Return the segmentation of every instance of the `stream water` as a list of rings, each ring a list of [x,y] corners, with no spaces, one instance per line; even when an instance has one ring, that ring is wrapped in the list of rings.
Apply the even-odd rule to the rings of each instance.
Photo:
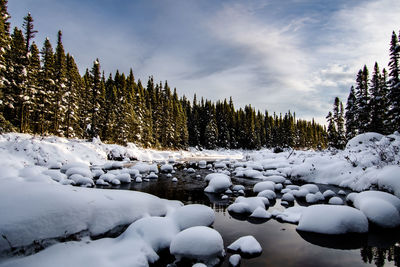
[[[230,214],[226,210],[227,206],[234,201],[234,196],[230,196],[228,200],[221,200],[221,195],[207,194],[203,191],[206,185],[203,179],[210,171],[198,168],[195,173],[190,174],[182,170],[177,170],[173,177],[178,177],[178,182],[172,182],[170,177],[165,174],[159,174],[159,178],[146,182],[121,185],[118,189],[129,190],[135,190],[149,193],[164,199],[179,200],[186,204],[191,204],[195,203],[207,205],[215,210],[215,223],[211,226],[222,235],[226,251],[226,247],[238,238],[247,235],[253,235],[259,242],[263,250],[262,254],[251,259],[242,258],[241,266],[250,266],[254,267],[263,266],[400,266],[400,231],[383,232],[375,230],[362,239],[343,237],[331,237],[327,236],[299,234],[296,230],[296,225],[285,223],[281,223],[273,219],[265,221],[254,221]],[[252,196],[252,186],[259,181],[232,177],[233,184],[240,184],[246,187],[246,196]],[[163,253],[160,261],[152,266],[165,266],[175,259],[167,253]],[[341,188],[325,185],[318,185],[321,192],[330,189],[337,193]],[[283,209],[280,202],[279,195],[275,204],[269,208],[269,211],[276,209]],[[232,254],[228,252],[220,266],[229,266],[229,256]],[[295,205],[305,205],[305,203],[295,203]],[[196,177],[199,174],[201,178]]]

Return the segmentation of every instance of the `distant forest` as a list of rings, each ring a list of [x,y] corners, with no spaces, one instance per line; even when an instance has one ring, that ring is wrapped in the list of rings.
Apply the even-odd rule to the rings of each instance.
[[[328,145],[332,147],[343,148],[348,140],[359,134],[367,132],[375,132],[383,134],[390,134],[396,131],[400,131],[400,42],[399,38],[393,30],[390,42],[389,55],[388,71],[384,68],[381,72],[377,62],[375,62],[374,69],[370,79],[368,67],[365,65],[359,71],[356,77],[355,86],[351,86],[344,113],[343,104],[337,96],[334,102],[333,112],[329,112],[327,117],[328,123]]]
[[[89,138],[97,137],[106,142],[124,144],[132,142],[144,147],[180,149],[190,146],[210,149],[221,148],[233,148],[256,149],[267,147],[322,148],[327,146],[327,134],[324,127],[315,122],[297,119],[294,113],[279,114],[257,111],[250,105],[235,110],[232,99],[214,102],[202,98],[198,100],[195,94],[193,101],[178,96],[176,89],[171,90],[167,81],[158,83],[150,76],[145,86],[140,80],[136,81],[132,69],[127,76],[117,70],[115,74],[106,76],[101,70],[99,60],[95,60],[92,67],[81,76],[74,59],[70,54],[65,52],[62,41],[62,32],[58,31],[58,40],[54,50],[49,39],[45,40],[40,51],[34,40],[36,32],[31,14],[27,14],[21,29],[15,27],[11,33],[6,0],[0,0],[0,132],[14,131],[33,134],[63,136],[69,138]]]

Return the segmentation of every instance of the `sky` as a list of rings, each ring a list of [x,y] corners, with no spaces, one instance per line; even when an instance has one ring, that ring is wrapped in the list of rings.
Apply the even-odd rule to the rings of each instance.
[[[296,113],[297,118],[309,119],[314,118],[325,125],[325,116],[332,107],[335,96],[339,96],[345,105],[350,87],[354,82],[358,70],[366,64],[371,73],[376,60],[381,68],[387,67],[389,46],[392,31],[400,32],[400,0],[247,0],[96,0],[12,0],[7,3],[12,26],[22,27],[23,16],[30,12],[34,20],[35,29],[39,31],[34,39],[40,49],[47,36],[56,47],[58,29],[63,32],[63,43],[66,51],[74,56],[81,73],[92,66],[94,60],[98,59],[107,76],[117,70],[127,73],[131,67],[136,77],[145,84],[151,74],[157,82],[168,80],[169,86],[177,88],[178,93],[192,99],[195,92],[200,97],[216,100],[232,97],[237,108],[250,104],[261,111],[284,113],[290,110]]]

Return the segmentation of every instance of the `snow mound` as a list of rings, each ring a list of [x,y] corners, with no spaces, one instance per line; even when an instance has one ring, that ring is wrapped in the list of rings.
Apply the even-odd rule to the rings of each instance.
[[[204,205],[196,204],[189,205],[183,206],[175,210],[171,214],[167,215],[174,221],[175,221],[178,226],[181,230],[196,226],[208,226],[212,225],[215,219],[215,215],[213,210],[211,208]]]
[[[364,214],[358,210],[347,206],[327,205],[314,205],[308,207],[303,211],[298,224],[297,230],[322,234],[335,234],[362,233],[368,233],[368,221]]]
[[[264,182],[259,182],[255,184],[253,188],[253,192],[258,193],[260,192],[269,189],[267,190],[275,191],[275,183],[271,181],[262,181]]]
[[[265,206],[268,200],[268,199],[261,197],[248,197],[248,198],[241,196],[239,196],[235,201],[234,203],[228,206],[227,210],[230,212],[241,214],[245,213],[250,214],[252,213],[259,207],[265,210]]]
[[[267,176],[262,179],[265,181],[271,181],[275,183],[284,183],[286,180],[286,178],[282,176],[278,175],[273,175],[271,176]]]
[[[274,191],[267,189],[262,191],[257,194],[258,197],[264,197],[268,199],[268,200],[272,200],[276,199],[276,195]]]
[[[306,208],[307,207],[299,206],[294,206],[296,207],[291,207],[286,209],[282,212],[275,210],[274,211],[272,214],[276,219],[284,222],[293,223],[298,223],[300,219],[302,213]]]
[[[291,203],[289,202],[294,202],[294,198],[293,194],[292,194],[288,192],[289,193],[285,193],[282,197],[282,201],[285,201]]]
[[[221,173],[215,173],[211,176],[207,175],[206,178],[207,179],[211,177],[211,181],[210,179],[208,186],[204,189],[205,192],[210,193],[217,193],[226,191],[232,184],[229,176],[226,175]]]
[[[368,219],[370,221],[376,225],[383,228],[394,228],[400,226],[400,199],[388,193],[377,191],[364,191],[354,196],[353,205],[358,209],[363,212]]]
[[[343,200],[341,198],[334,196],[335,197],[331,197],[328,202],[329,204],[334,205],[343,205]]]
[[[170,253],[175,256],[177,260],[181,260],[182,258],[186,258],[199,260],[211,265],[215,265],[219,262],[219,258],[225,255],[224,249],[223,240],[221,236],[216,230],[203,226],[196,226],[184,230],[176,235],[173,239],[170,246]]]
[[[235,255],[231,255],[229,258],[229,262],[230,266],[235,267],[240,266],[241,258],[242,257],[238,254],[233,254]]]
[[[259,243],[253,236],[249,235],[250,236],[245,236],[241,237],[228,246],[228,250],[241,253],[247,255],[251,256],[252,255],[256,255],[261,254],[262,250],[261,246]]]
[[[165,173],[169,173],[173,171],[173,166],[169,164],[165,164],[160,167],[160,171]]]
[[[169,218],[165,217],[147,217],[140,219],[131,224],[121,236],[121,238],[130,238],[136,234],[148,244],[151,246],[154,251],[158,251],[169,247],[173,238],[179,233],[179,229],[175,222]]]
[[[371,132],[366,133],[360,134],[349,140],[346,146],[346,150],[354,149],[361,146],[361,147],[365,147],[368,143],[375,142],[381,140],[383,136],[382,134]]]
[[[250,217],[260,219],[270,219],[272,216],[273,215],[264,209],[266,208],[258,207],[257,207],[250,216]]]

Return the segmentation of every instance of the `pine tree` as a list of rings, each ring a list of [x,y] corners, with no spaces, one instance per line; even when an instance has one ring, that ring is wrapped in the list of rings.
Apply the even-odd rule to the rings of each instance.
[[[8,50],[10,49],[10,37],[9,30],[10,24],[8,21],[10,17],[7,10],[7,0],[0,0],[0,133],[4,131],[11,131],[15,130],[12,124],[4,117],[3,113],[6,103],[7,102],[3,100],[6,98],[5,94],[6,94],[5,90],[5,86],[7,75],[6,76],[7,66],[6,55]]]
[[[4,117],[22,132],[25,132],[27,124],[25,110],[26,112],[26,103],[29,99],[26,97],[27,83],[27,55],[25,49],[25,40],[23,36],[22,31],[15,27],[11,39],[11,46],[6,56],[8,61],[6,75],[7,76],[4,91]]]
[[[371,80],[370,91],[371,99],[370,101],[371,119],[369,131],[381,133],[385,133],[385,114],[387,113],[385,100],[385,96],[383,90],[384,90],[382,81],[382,77],[380,73],[379,67],[377,63],[375,63],[374,70]]]
[[[394,131],[400,131],[400,46],[398,38],[395,32],[393,32],[392,35],[390,46],[389,74],[389,98],[391,102],[390,108],[390,112],[391,130]]]
[[[346,138],[349,140],[357,135],[358,128],[357,117],[357,113],[356,98],[354,88],[354,86],[351,86],[350,92],[348,97],[347,100],[345,117],[346,121]]]
[[[78,68],[73,57],[69,53],[66,56],[66,70],[65,74],[66,82],[66,91],[65,95],[66,101],[66,107],[63,124],[64,127],[63,130],[67,138],[72,137],[77,137],[82,135],[82,130],[79,124],[79,102],[80,98],[79,93],[82,89],[82,83]]]
[[[368,70],[366,66],[364,66],[363,70],[360,70],[357,76],[356,97],[357,108],[357,112],[358,116],[357,117],[358,127],[359,133],[364,133],[368,131],[370,123],[370,116],[369,103],[370,99],[368,87],[368,79],[369,75]]]
[[[30,13],[28,13],[27,16],[24,17],[23,27],[25,31],[26,50],[26,53],[29,53],[29,50],[31,41],[35,36],[35,34],[39,31],[34,30],[33,19]]]
[[[63,134],[62,129],[65,129],[66,126],[64,114],[65,114],[68,104],[66,102],[68,92],[66,90],[66,82],[67,84],[66,75],[66,58],[64,49],[62,41],[62,34],[59,30],[58,35],[57,45],[54,57],[54,74],[55,86],[53,87],[54,91],[52,95],[53,105],[54,110],[52,112],[54,115],[52,119],[52,128],[53,133],[59,135]]]
[[[38,101],[37,97],[40,89],[40,74],[41,70],[39,50],[35,43],[33,42],[29,49],[28,59],[27,76],[28,81],[27,84],[27,88],[26,95],[28,99],[26,103],[26,114],[27,128],[34,133],[38,132],[37,124],[35,123],[40,119],[36,117],[38,106]]]
[[[328,146],[332,147],[336,147],[337,145],[338,139],[338,135],[335,124],[334,117],[332,113],[333,112],[329,112],[326,118],[328,123],[328,127],[327,131],[328,135]]]
[[[40,86],[39,86],[36,98],[36,102],[38,106],[35,116],[38,120],[37,121],[37,125],[38,132],[42,135],[46,133],[50,130],[50,125],[51,117],[54,116],[53,110],[54,110],[52,99],[52,95],[54,91],[54,87],[55,83],[54,78],[54,54],[52,46],[48,38],[46,38],[43,47],[41,51],[42,67],[40,78]]]

